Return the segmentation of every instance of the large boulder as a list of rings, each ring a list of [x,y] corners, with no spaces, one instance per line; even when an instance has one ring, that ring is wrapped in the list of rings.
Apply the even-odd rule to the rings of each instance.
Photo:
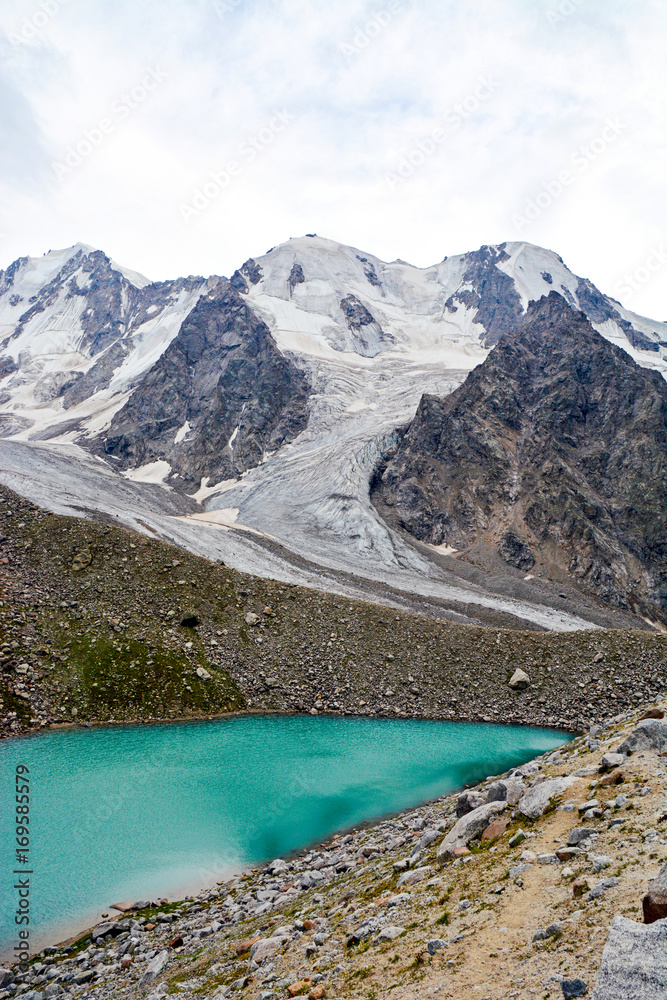
[[[660,920],[648,926],[640,924],[618,915],[613,920],[603,952],[599,970],[591,1000],[664,1000],[667,995],[667,920]]]
[[[495,816],[506,808],[506,802],[491,802],[478,807],[459,819],[452,829],[443,840],[437,852],[437,859],[441,864],[455,856],[456,851],[466,847],[470,841],[483,832]]]
[[[667,722],[656,719],[647,719],[640,722],[617,749],[616,753],[629,755],[640,750],[653,750],[659,752],[667,749]]]
[[[667,864],[664,864],[656,878],[649,882],[648,891],[642,901],[644,920],[645,924],[649,924],[667,918]]]
[[[518,802],[518,808],[521,813],[529,818],[535,819],[543,815],[553,801],[564,793],[577,779],[571,776],[546,779],[536,784],[527,791]]]

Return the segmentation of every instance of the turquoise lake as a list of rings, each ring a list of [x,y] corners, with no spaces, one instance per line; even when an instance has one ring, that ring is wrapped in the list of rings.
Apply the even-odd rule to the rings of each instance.
[[[0,818],[1,879],[0,952],[4,954],[13,939],[16,853],[13,807],[17,764],[29,767],[30,799],[31,939],[33,947],[58,940],[95,922],[112,903],[122,900],[179,895],[237,872],[252,863],[281,856],[345,828],[409,807],[522,763],[569,740],[568,735],[552,729],[425,721],[298,716],[248,716],[206,722],[95,728],[46,733],[0,742],[1,811]]]

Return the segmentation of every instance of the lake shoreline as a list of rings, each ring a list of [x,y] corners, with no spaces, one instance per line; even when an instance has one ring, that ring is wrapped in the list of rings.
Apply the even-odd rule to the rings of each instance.
[[[74,938],[85,961],[71,964],[60,949],[54,968],[65,994],[77,997],[84,993],[107,1000],[138,1000],[148,992],[156,998],[179,985],[182,996],[223,995],[250,986],[249,997],[294,995],[290,987],[316,997],[357,997],[360,975],[379,1000],[420,996],[437,987],[466,1000],[484,995],[499,1000],[512,990],[519,961],[527,987],[541,987],[545,995],[560,996],[559,978],[583,979],[591,992],[607,935],[583,934],[586,924],[606,928],[617,913],[631,914],[630,927],[641,916],[641,898],[665,856],[665,835],[649,828],[664,789],[666,751],[634,753],[610,771],[602,761],[637,725],[641,708],[600,723],[593,735],[581,736],[519,768],[524,788],[538,790],[542,781],[570,784],[550,808],[547,797],[532,818],[523,814],[525,794],[516,807],[498,802],[499,829],[495,837],[449,855],[444,850],[458,811],[459,793],[455,791],[345,835],[336,834],[295,858],[253,867],[251,873],[203,889],[194,897],[139,913],[121,915],[91,929],[99,944],[92,947],[84,934]],[[242,902],[264,886],[287,885],[286,892],[266,904],[254,902],[255,914],[244,909]],[[353,860],[352,868],[312,868],[319,858],[334,861],[343,852]],[[586,831],[585,850],[565,848],[572,826]],[[483,780],[465,793],[487,797],[498,784],[497,778]],[[597,814],[590,819],[577,805],[593,797],[601,804]],[[132,943],[124,969],[112,963],[128,942]],[[539,929],[556,920],[555,938]],[[309,887],[306,880],[320,871],[325,876]],[[619,783],[626,794],[615,807]],[[620,847],[624,862],[614,860]]]
[[[188,746],[203,748],[206,758],[193,757],[186,769],[205,776],[196,780],[214,806],[217,782],[218,765],[208,774],[211,759],[225,760],[225,771],[236,773],[232,787],[245,785],[244,768],[251,767],[248,738],[256,744],[255,754],[272,753],[286,743],[288,754],[278,772],[281,776],[277,786],[266,787],[266,801],[259,811],[253,806],[249,817],[254,838],[262,829],[264,811],[276,812],[265,832],[272,837],[279,833],[293,842],[283,846],[283,856],[292,861],[307,854],[317,846],[350,833],[356,834],[391,819],[406,808],[426,807],[446,794],[501,768],[513,759],[516,767],[538,753],[540,747],[566,745],[572,734],[551,729],[447,722],[444,727],[430,720],[359,719],[323,718],[294,715],[288,720],[276,713],[257,713],[236,719],[200,720],[195,727],[189,719],[187,725],[125,725],[119,734],[118,727],[96,726],[101,739],[105,732],[118,738],[95,740],[93,727],[60,730],[67,743],[60,744],[58,732],[45,733],[42,781],[59,787],[59,794],[68,794],[54,771],[53,780],[47,778],[49,757],[60,757],[67,746],[68,771],[73,767],[77,783],[98,788],[94,770],[81,770],[80,757],[98,756],[106,771],[120,748],[122,772],[113,771],[111,786],[119,791],[124,810],[134,811],[133,800],[123,790],[126,785],[136,786],[138,777],[142,795],[153,796],[152,786],[156,779],[150,766],[145,774],[136,769],[143,757],[172,773],[174,758],[168,747],[177,747],[180,761]],[[192,858],[193,873],[184,872],[177,891],[172,878],[153,880],[151,889],[140,889],[141,882],[134,881],[131,898],[155,898],[155,892],[173,901],[184,893],[198,892],[213,879],[227,878],[230,871],[254,870],[267,861],[267,853],[248,855],[246,848],[254,842],[221,839],[213,854],[200,853],[199,838],[190,841],[180,827],[171,834],[179,839],[179,853]],[[87,837],[114,822],[113,804],[103,785],[89,815],[87,806],[71,830],[89,830]],[[87,925],[72,913],[64,921],[69,933],[47,931],[48,937],[40,937],[40,943],[50,945],[84,933]],[[332,827],[330,817],[311,830],[309,837],[299,818],[301,812],[315,808],[315,815],[330,816],[338,801],[344,808]],[[37,736],[16,739],[11,759],[25,761],[33,771],[40,760],[39,745],[24,754],[20,746],[25,738],[29,745]],[[97,905],[100,913],[111,905],[114,897],[128,899],[128,889],[111,888]],[[323,789],[315,779],[330,758],[334,770]],[[219,818],[224,822],[229,809],[239,817],[240,829],[244,829],[244,816],[230,798]],[[386,770],[393,775],[389,788],[381,793],[374,791]],[[370,799],[352,807],[358,788],[371,791]],[[229,754],[236,745],[245,765],[237,768]],[[367,759],[370,772],[378,774],[367,787],[366,768],[358,766]],[[155,867],[152,856],[147,871],[159,872],[164,867],[160,859]],[[118,887],[128,877],[122,865],[117,874]],[[313,755],[316,763],[304,770],[303,754],[309,762]],[[232,856],[239,847],[246,859],[242,862]],[[159,811],[162,792],[156,791],[155,806]],[[57,878],[58,884],[69,882],[64,871]],[[114,837],[114,844],[122,842],[122,829]],[[216,724],[229,723],[231,728],[218,729]],[[46,807],[35,787],[36,801]],[[350,818],[348,824],[339,822],[347,814]],[[393,748],[401,747],[406,746],[395,756]],[[193,876],[195,866],[199,865],[199,876]],[[134,858],[133,868],[142,862]],[[180,869],[175,867],[172,873],[175,877]],[[45,827],[41,838],[49,835]],[[293,723],[286,729],[282,723]],[[150,786],[142,784],[148,778]],[[407,782],[400,776],[405,772]]]

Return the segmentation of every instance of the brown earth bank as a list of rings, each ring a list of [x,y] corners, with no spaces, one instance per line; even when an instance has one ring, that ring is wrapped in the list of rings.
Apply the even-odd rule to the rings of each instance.
[[[569,633],[547,633],[457,625],[338,596],[245,575],[154,539],[101,523],[51,514],[0,486],[0,720],[1,734],[17,734],[52,724],[143,721],[213,717],[240,710],[317,712],[552,725],[583,732],[591,722],[658,697],[667,683],[667,635],[655,631],[601,629]],[[509,683],[518,667],[529,680],[514,688]]]
[[[108,908],[92,931],[69,943],[47,949],[23,969],[0,970],[0,1000],[61,998],[160,1000],[164,997],[272,1000],[306,995],[311,1000],[450,998],[461,1000],[493,1000],[590,996],[591,1000],[661,1000],[667,993],[667,814],[665,794],[667,739],[664,705],[652,704],[645,722],[637,710],[618,716],[558,749],[506,774],[346,835],[337,834],[321,845],[212,886],[179,902],[141,900]]]

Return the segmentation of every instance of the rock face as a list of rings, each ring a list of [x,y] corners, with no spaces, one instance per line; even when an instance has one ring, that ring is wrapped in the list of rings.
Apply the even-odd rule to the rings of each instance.
[[[618,916],[613,920],[605,946],[599,971],[591,1000],[663,1000],[667,993],[667,921],[663,920],[646,927],[626,918]]]
[[[265,454],[291,441],[306,426],[309,385],[301,371],[278,350],[266,325],[253,313],[230,283],[221,278],[216,287],[200,298],[171,344],[145,377],[140,388],[115,415],[107,432],[96,440],[96,450],[122,470],[164,460],[171,466],[174,485],[190,488],[207,476],[212,483],[236,477],[261,462]]]
[[[617,607],[634,609],[667,622],[667,530],[664,514],[667,504],[667,383],[658,373],[640,368],[627,354],[600,337],[583,314],[576,312],[554,291],[536,303],[456,391],[446,398],[424,395],[393,456],[377,472],[372,489],[391,522],[424,542],[449,545],[469,560],[489,567],[511,565],[522,572],[535,566],[545,575],[559,580],[566,576]]]

